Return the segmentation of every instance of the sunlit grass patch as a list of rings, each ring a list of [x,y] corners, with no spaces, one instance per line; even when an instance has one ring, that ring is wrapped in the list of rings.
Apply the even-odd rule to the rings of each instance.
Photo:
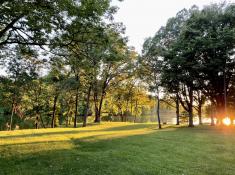
[[[235,162],[235,152],[234,147],[235,141],[235,128],[216,128],[208,126],[197,127],[193,128],[169,126],[164,126],[164,130],[158,130],[156,124],[111,123],[110,122],[83,128],[64,128],[31,130],[25,130],[5,132],[0,132],[0,161],[1,169],[0,174],[18,175],[19,174],[80,174],[101,174],[119,175],[126,174],[148,174],[152,175],[159,174],[169,175],[176,174],[219,174],[233,174],[235,170],[234,166]]]

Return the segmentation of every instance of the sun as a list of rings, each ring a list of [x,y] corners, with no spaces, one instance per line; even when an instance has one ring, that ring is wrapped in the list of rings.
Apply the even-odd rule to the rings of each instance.
[[[227,126],[231,125],[231,119],[228,117],[227,117],[222,120],[223,124]]]

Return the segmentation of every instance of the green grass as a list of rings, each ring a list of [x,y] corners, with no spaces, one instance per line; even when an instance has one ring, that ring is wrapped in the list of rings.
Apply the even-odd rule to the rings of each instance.
[[[111,123],[102,123],[104,124],[84,128],[72,129],[70,128],[30,130],[25,130],[6,132],[0,132],[0,175],[35,175],[39,174],[44,175],[67,174],[82,175],[154,175],[160,174],[165,175],[203,175],[207,174],[216,175],[230,175],[235,174],[235,128],[218,128],[207,126],[192,128],[177,128],[171,127],[160,130],[155,129],[156,125],[152,124]]]

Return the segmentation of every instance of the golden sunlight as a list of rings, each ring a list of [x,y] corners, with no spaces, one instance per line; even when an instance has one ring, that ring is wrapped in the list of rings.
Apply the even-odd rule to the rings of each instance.
[[[222,120],[223,124],[227,126],[231,125],[231,119],[228,117],[227,117]]]

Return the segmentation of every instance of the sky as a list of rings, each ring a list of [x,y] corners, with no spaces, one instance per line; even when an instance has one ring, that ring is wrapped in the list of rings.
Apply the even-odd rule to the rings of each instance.
[[[117,1],[119,0],[114,0],[112,4],[119,7],[118,13],[114,16],[116,22],[122,22],[126,27],[126,35],[129,39],[129,46],[134,46],[137,52],[141,53],[143,41],[147,38],[153,36],[157,32],[160,27],[165,25],[168,19],[175,16],[177,12],[184,8],[189,9],[192,5],[196,5],[200,8],[206,5],[213,3],[219,3],[223,1],[219,0],[125,0],[122,2]],[[235,0],[233,0],[226,2],[231,2]]]

